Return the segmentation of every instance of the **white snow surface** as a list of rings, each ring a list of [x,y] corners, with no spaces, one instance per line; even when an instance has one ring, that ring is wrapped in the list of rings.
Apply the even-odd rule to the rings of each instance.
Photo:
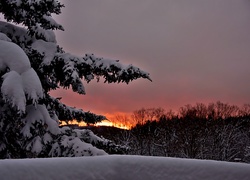
[[[76,180],[84,179],[89,180],[167,180],[238,180],[236,179],[245,180],[250,179],[250,164],[224,162],[207,160],[198,160],[184,159],[160,157],[117,155],[108,155],[106,156],[80,157],[74,158],[61,158],[39,159],[30,159],[8,160],[0,160],[0,168],[1,180],[60,180],[67,180],[71,179]]]

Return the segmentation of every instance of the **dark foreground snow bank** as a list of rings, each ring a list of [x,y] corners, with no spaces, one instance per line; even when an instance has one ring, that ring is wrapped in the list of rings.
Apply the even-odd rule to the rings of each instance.
[[[235,180],[239,179],[242,180],[246,179],[246,180],[250,179],[250,165],[248,164],[223,162],[203,160],[179,159],[175,158],[151,157],[135,156],[110,156],[81,157],[75,158],[61,158],[39,159],[4,160],[0,160],[0,180],[14,180],[18,179],[23,180],[78,180],[83,179],[89,180],[93,179],[98,180],[160,180],[190,180],[188,179],[197,180]]]

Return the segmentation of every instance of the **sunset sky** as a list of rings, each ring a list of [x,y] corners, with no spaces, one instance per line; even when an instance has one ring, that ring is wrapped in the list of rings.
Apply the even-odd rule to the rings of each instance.
[[[129,84],[108,84],[92,82],[84,85],[87,92],[85,96],[74,93],[70,90],[53,92],[53,95],[63,97],[63,103],[99,114],[110,114],[118,112],[130,113],[140,108],[159,107],[176,110],[186,104],[194,104],[198,102],[206,103],[220,101],[231,104],[241,105],[250,101],[250,0],[104,0],[93,0],[89,1],[77,0],[72,1],[66,0],[60,0],[66,5],[61,14],[55,19],[64,26],[65,32],[56,32],[58,44],[66,51],[76,55],[83,55],[87,53],[93,53],[97,56],[118,59],[123,63],[137,66],[150,73],[153,82],[143,79],[137,80]]]

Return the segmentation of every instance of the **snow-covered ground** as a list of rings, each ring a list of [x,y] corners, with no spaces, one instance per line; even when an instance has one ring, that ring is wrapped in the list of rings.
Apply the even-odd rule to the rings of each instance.
[[[106,156],[83,157],[69,158],[32,159],[8,160],[0,160],[0,180],[18,180],[16,179],[24,180],[79,180],[81,179],[92,180],[151,180],[211,180],[246,180],[250,179],[250,164],[224,162],[204,160],[197,160],[173,158],[153,157],[112,155]]]

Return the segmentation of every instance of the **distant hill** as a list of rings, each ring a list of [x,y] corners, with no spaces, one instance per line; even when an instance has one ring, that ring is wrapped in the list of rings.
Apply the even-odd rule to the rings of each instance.
[[[79,126],[76,124],[72,124],[74,125],[63,125],[65,126],[72,127],[70,128],[77,129],[88,129],[92,131],[97,135],[100,136],[102,136],[107,139],[113,140],[115,135],[118,135],[122,133],[122,132],[129,131],[127,130],[112,126]]]

